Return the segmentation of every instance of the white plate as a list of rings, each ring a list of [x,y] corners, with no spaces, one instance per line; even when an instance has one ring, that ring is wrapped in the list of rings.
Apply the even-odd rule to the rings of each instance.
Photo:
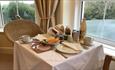
[[[80,50],[76,51],[78,50],[74,50],[61,44],[60,44],[56,46],[56,50],[61,52],[64,53],[73,54],[81,52]]]

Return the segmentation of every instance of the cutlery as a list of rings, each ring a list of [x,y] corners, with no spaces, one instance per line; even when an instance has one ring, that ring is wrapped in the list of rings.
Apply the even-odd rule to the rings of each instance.
[[[55,50],[56,52],[65,58],[69,58],[67,56],[57,50]]]

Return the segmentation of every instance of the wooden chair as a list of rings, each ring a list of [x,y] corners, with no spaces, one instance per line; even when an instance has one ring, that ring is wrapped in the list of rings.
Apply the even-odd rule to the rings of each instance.
[[[112,60],[112,56],[106,55],[105,58],[103,68],[103,70],[109,70],[110,64]]]
[[[14,20],[5,25],[4,30],[5,33],[9,40],[13,42],[19,39],[20,36],[25,35],[30,35],[32,37],[40,33],[40,34],[43,33],[38,25],[33,22],[29,20],[17,19],[19,20]]]
[[[115,58],[109,55],[106,55],[105,58],[103,68],[103,70],[109,70],[111,61],[115,61]]]

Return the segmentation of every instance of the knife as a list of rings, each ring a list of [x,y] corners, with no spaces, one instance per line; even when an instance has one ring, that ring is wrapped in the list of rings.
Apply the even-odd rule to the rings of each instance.
[[[69,58],[67,56],[57,50],[55,50],[56,52],[65,58]]]

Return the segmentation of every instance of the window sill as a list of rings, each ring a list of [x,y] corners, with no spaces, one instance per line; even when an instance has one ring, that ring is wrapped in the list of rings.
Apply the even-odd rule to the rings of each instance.
[[[4,32],[4,28],[0,28],[0,32]]]
[[[89,35],[86,36],[93,38],[93,40],[94,40],[101,43],[108,45],[112,47],[115,47],[115,42],[114,44],[115,41],[111,41],[106,39],[93,36]]]
[[[100,46],[98,45],[103,45],[104,51],[105,54],[110,56],[115,57],[115,47],[108,45],[106,45],[106,44],[95,41],[94,40],[94,44]]]
[[[107,40],[96,37],[88,35],[86,36],[88,36],[92,38],[93,38],[94,42],[94,45],[100,46],[98,45],[103,45],[104,50],[104,54],[107,55],[114,57],[115,57],[115,43]]]

